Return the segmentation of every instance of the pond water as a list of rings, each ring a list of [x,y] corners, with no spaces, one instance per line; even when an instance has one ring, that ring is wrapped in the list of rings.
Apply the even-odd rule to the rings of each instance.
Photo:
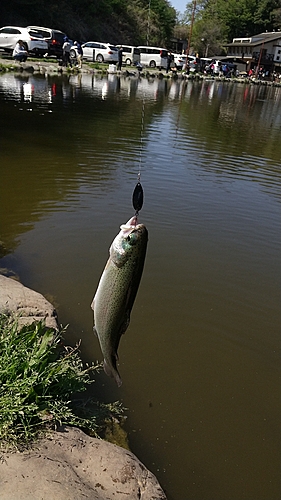
[[[8,251],[0,261],[0,267],[14,270],[25,285],[42,293],[55,302],[62,325],[69,324],[66,337],[70,344],[82,339],[81,351],[84,361],[102,360],[99,344],[92,332],[91,302],[108,256],[108,249],[120,226],[134,214],[131,199],[140,166],[145,198],[139,219],[148,229],[149,241],[144,273],[132,313],[130,326],[119,345],[119,368],[123,383],[120,389],[102,371],[93,387],[94,394],[104,401],[121,400],[128,409],[126,423],[131,449],[158,478],[169,500],[280,500],[280,423],[281,419],[280,314],[281,89],[210,81],[201,82],[92,76],[28,76],[8,74],[0,76],[1,136],[1,239]]]

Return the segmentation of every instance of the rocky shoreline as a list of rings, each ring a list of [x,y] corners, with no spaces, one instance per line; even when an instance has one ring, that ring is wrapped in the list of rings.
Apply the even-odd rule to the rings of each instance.
[[[157,479],[138,459],[133,453],[118,446],[100,439],[93,438],[87,435],[79,429],[74,427],[64,427],[50,433],[44,438],[39,441],[28,451],[14,453],[1,451],[0,456],[0,470],[1,500],[78,500],[84,498],[95,500],[123,500],[127,498],[131,500],[168,500]],[[26,287],[14,279],[0,275],[0,313],[19,317],[20,326],[37,321],[45,320],[45,324],[50,328],[58,329],[58,318],[54,307],[41,294]]]
[[[134,67],[128,69],[128,67],[121,70],[112,72],[119,76],[141,77],[171,78],[185,80],[207,80],[222,81],[228,83],[241,83],[246,84],[279,87],[281,87],[281,81],[260,80],[260,79],[252,77],[239,76],[230,78],[223,76],[214,76],[195,73],[186,74],[179,71],[172,70],[167,74],[163,71],[157,69],[145,68],[140,72]],[[38,74],[48,74],[52,75],[57,74],[74,74],[93,73],[106,74],[111,73],[110,66],[101,68],[94,68],[88,64],[84,63],[81,70],[75,67],[70,68],[62,67],[58,63],[39,59],[35,61],[31,60],[24,63],[15,62],[11,59],[6,59],[0,56],[0,74],[6,71],[14,72]]]

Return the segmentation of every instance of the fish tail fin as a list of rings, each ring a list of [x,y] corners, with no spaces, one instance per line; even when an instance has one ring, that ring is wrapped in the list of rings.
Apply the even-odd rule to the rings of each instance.
[[[116,382],[118,387],[119,387],[122,385],[122,381],[119,373],[116,366],[114,366],[114,364],[110,364],[104,359],[103,365],[105,373],[110,377],[114,378]],[[116,365],[116,361],[115,360],[115,365]]]

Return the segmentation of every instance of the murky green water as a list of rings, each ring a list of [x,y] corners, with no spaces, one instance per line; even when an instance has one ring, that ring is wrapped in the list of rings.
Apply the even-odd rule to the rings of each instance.
[[[91,301],[108,255],[108,249],[120,226],[133,215],[131,199],[140,163],[142,100],[145,104],[142,162],[142,180],[146,198],[140,219],[149,229],[149,243],[145,268],[128,331],[121,340],[119,354],[123,385],[120,390],[102,373],[95,385],[95,393],[108,402],[120,398],[129,409],[127,424],[131,448],[160,481],[170,500],[280,500],[280,423],[281,419],[280,366],[280,283],[281,89],[208,82],[200,83],[109,78],[86,76],[68,78],[6,75],[0,76],[1,136],[1,238],[9,251],[0,264],[17,272],[24,284],[54,298],[62,324],[69,324],[68,338],[71,343],[81,338],[84,360],[102,360],[99,345],[92,332]]]

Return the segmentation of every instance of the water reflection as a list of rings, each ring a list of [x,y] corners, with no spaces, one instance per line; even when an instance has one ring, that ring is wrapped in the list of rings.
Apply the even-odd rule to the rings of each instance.
[[[280,418],[281,411],[279,342],[280,331],[279,270],[280,248],[280,89],[209,81],[197,82],[94,75],[44,76],[7,74],[0,77],[1,165],[1,239],[9,251],[0,261],[0,266],[12,268],[26,285],[55,296],[61,323],[70,324],[68,336],[74,342],[82,338],[82,354],[85,360],[101,359],[98,343],[92,334],[91,300],[106,260],[109,246],[121,223],[127,221],[132,212],[131,197],[140,163],[142,111],[145,99],[142,159],[142,180],[146,196],[140,218],[149,229],[149,245],[144,273],[129,330],[121,341],[119,352],[123,386],[119,392],[102,373],[93,390],[107,401],[120,397],[130,410],[127,427],[132,448],[150,469],[157,474],[170,500],[238,500],[279,500]]]
[[[196,101],[202,105],[211,105],[213,101],[236,108],[235,104],[242,104],[248,111],[258,103],[263,103],[262,106],[256,106],[256,111],[261,113],[260,119],[266,120],[273,119],[271,126],[280,126],[280,113],[272,113],[272,106],[280,105],[281,93],[281,87],[268,87],[261,85],[237,84],[205,80],[201,82],[184,81],[180,79],[141,78],[132,75],[125,78],[112,74],[107,75],[91,74],[79,74],[59,77],[46,75],[20,74],[8,73],[0,77],[0,90],[4,92],[7,99],[26,100],[37,102],[54,102],[55,98],[61,94],[65,98],[75,98],[79,92],[94,98],[98,96],[104,99],[120,93],[124,97],[145,98],[152,101],[158,101],[163,95],[172,100],[182,99],[188,102],[192,95]],[[231,116],[231,110],[227,111]]]

